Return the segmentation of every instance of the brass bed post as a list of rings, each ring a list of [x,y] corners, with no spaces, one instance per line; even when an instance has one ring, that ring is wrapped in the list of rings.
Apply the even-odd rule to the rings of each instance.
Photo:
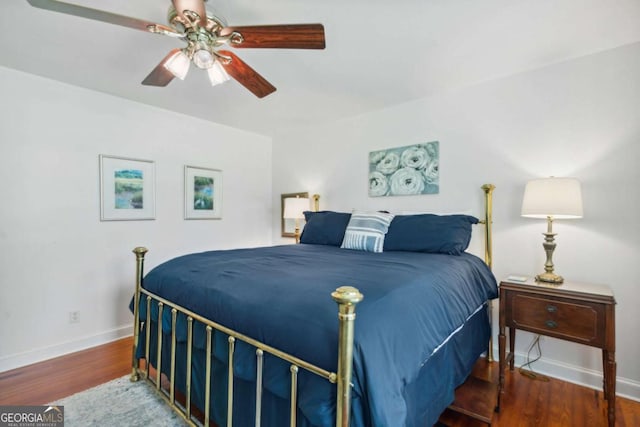
[[[136,256],[136,285],[134,297],[134,326],[133,337],[132,360],[132,370],[130,379],[133,383],[140,379],[139,370],[139,361],[136,355],[137,350],[140,326],[139,311],[140,291],[142,284],[144,261],[145,254],[149,251],[144,247],[137,247],[132,251]]]
[[[314,212],[318,212],[320,210],[319,205],[320,194],[315,194],[312,196],[313,204],[313,210]]]
[[[348,286],[344,286],[337,289],[332,294],[333,299],[338,303],[339,309],[338,317],[339,321],[337,386],[336,419],[336,427],[348,427],[350,422],[352,366],[353,358],[353,346],[355,311],[355,305],[363,299],[363,295],[356,288]]]
[[[486,184],[481,187],[485,193],[485,216],[484,220],[485,228],[485,262],[491,271],[492,269],[493,256],[492,251],[492,194],[495,188],[494,184]],[[488,304],[489,318],[491,329],[491,333],[488,346],[487,359],[490,363],[494,361],[493,352],[493,323],[492,319],[493,311],[493,302],[490,300]]]

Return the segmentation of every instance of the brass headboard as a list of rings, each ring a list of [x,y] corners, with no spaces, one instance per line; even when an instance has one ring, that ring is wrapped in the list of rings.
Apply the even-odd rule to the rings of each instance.
[[[495,188],[494,184],[485,184],[481,187],[485,193],[485,212],[484,219],[479,222],[485,225],[485,262],[490,269],[492,269],[493,262],[492,243],[492,195]],[[487,359],[490,363],[494,361],[493,354],[493,323],[492,321],[493,305],[492,301],[489,301],[488,306],[490,325],[491,323],[491,332],[487,354]]]
[[[492,260],[493,262],[492,253],[492,194],[495,187],[493,184],[484,184],[482,187],[485,193],[485,214],[484,219],[479,222],[485,225],[485,261],[491,270],[492,268]]]

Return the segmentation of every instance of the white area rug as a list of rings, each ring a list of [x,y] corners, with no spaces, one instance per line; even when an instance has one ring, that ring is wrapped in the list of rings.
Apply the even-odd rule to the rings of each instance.
[[[148,384],[141,380],[135,383],[130,382],[129,376],[126,376],[59,400],[50,405],[64,405],[65,427],[78,427],[95,426],[108,427],[112,426],[133,427],[180,427],[187,426],[186,422],[165,403]]]

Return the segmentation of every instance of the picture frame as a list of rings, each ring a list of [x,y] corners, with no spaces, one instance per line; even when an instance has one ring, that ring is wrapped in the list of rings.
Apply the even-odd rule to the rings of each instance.
[[[281,211],[280,215],[281,219],[281,237],[295,237],[295,220],[290,218],[284,219],[285,200],[287,198],[293,198],[297,197],[304,198],[309,198],[309,192],[298,192],[296,193],[289,193],[281,194]],[[304,228],[304,220],[300,220],[300,229]]]
[[[185,206],[184,211],[185,219],[189,220],[196,219],[222,219],[222,170],[192,166],[184,166],[185,196]]]
[[[99,158],[100,180],[100,221],[145,220],[155,220],[155,162],[147,160],[105,155],[100,154]]]

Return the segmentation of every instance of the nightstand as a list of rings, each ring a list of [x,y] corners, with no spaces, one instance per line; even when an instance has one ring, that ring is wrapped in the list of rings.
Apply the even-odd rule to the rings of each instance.
[[[615,426],[615,398],[616,376],[615,347],[615,299],[610,287],[602,285],[591,285],[567,281],[560,285],[554,285],[535,281],[530,278],[525,282],[503,280],[500,284],[499,333],[499,389],[501,394],[504,390],[504,381],[505,369],[508,362],[510,370],[514,370],[514,350],[516,329],[596,347],[602,349],[603,367],[603,383],[604,397],[608,404],[608,423],[610,427]],[[509,354],[506,356],[506,339],[505,330],[509,327]],[[500,403],[500,393],[498,399],[498,408]]]

